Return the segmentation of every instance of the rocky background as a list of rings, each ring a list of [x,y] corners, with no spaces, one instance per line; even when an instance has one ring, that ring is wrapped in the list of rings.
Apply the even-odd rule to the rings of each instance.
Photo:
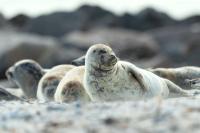
[[[57,12],[40,16],[35,18],[21,14],[9,19],[5,19],[1,13],[0,16],[0,78],[5,78],[4,74],[6,69],[15,62],[21,59],[30,58],[39,62],[44,67],[48,68],[58,64],[69,63],[74,59],[84,54],[89,46],[95,43],[105,43],[110,44],[121,59],[130,61],[142,67],[177,67],[187,65],[191,65],[200,66],[200,15],[192,16],[183,20],[175,20],[165,13],[149,8],[143,10],[137,14],[129,14],[127,13],[120,16],[99,7],[84,5],[72,12]]]

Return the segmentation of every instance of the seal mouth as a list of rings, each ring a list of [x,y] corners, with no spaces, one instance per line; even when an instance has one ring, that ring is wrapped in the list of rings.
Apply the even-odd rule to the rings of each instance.
[[[110,57],[109,61],[111,65],[115,65],[116,64],[118,60],[116,56],[115,55],[111,55],[111,59]]]

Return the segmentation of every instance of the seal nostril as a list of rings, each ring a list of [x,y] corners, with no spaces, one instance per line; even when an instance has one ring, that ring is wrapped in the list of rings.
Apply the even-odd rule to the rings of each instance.
[[[13,73],[11,71],[7,71],[6,74],[6,76],[12,78],[13,77]]]
[[[116,57],[115,55],[111,55],[111,59],[113,60],[117,58]]]

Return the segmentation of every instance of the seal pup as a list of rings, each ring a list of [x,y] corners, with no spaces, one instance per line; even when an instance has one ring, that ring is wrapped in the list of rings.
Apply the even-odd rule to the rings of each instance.
[[[76,66],[70,65],[60,65],[56,66],[49,70],[48,71],[41,79],[38,84],[38,88],[37,95],[38,100],[43,101],[53,101],[54,99],[54,95],[57,87],[62,78],[63,78],[68,71],[75,67]]]
[[[190,85],[192,84],[189,84],[193,82],[187,82],[187,80],[193,79],[200,78],[200,67],[188,66],[184,66],[186,67],[174,68],[163,68],[147,69],[150,71],[159,76],[167,79],[171,81],[179,86],[184,89],[190,90],[191,89],[195,89]]]
[[[36,61],[28,59],[26,59],[17,62],[6,71],[6,75],[9,80],[15,82],[19,88],[21,88],[25,96],[29,99],[35,99],[36,97],[37,92],[37,88],[39,81],[41,78],[46,72],[46,70],[41,67]]]
[[[55,101],[57,102],[64,103],[78,101],[82,102],[86,102],[90,101],[89,95],[87,93],[84,88],[83,84],[83,80],[85,68],[84,66],[82,66],[74,68],[68,72],[67,73],[63,79],[60,82],[57,88],[55,95]]]
[[[117,57],[110,47],[103,44],[97,44],[90,47],[86,54],[85,63],[84,86],[92,101],[104,101],[127,100],[139,100],[152,98],[158,96],[160,96],[164,98],[173,97],[192,96],[198,93],[198,90],[192,91],[187,91],[182,89],[167,79],[162,78],[156,75],[151,72],[137,67],[133,64],[123,61],[118,61]]]

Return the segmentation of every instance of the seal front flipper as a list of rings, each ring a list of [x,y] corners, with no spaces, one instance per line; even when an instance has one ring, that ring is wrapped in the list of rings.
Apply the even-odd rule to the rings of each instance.
[[[144,75],[142,75],[138,69],[139,68],[137,68],[132,65],[127,65],[127,71],[136,81],[137,79],[137,81],[144,90],[145,91],[149,90],[148,87],[149,89],[148,85],[145,80]]]

